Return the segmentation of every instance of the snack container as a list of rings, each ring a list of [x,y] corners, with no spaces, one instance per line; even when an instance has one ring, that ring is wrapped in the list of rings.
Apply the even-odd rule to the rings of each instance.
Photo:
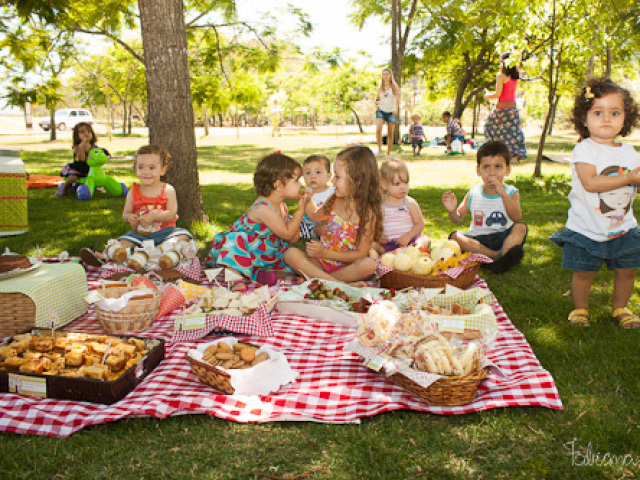
[[[298,375],[296,371],[292,370],[285,356],[281,353],[267,346],[262,346],[257,350],[256,355],[265,352],[269,355],[269,359],[250,368],[244,369],[226,369],[211,364],[203,360],[203,353],[210,345],[217,345],[221,342],[225,342],[232,348],[238,340],[234,337],[226,337],[215,341],[201,344],[186,352],[186,359],[190,364],[193,372],[200,381],[225,394],[232,395],[265,395],[277,391],[283,386],[293,382]]]
[[[26,373],[0,369],[0,393],[13,393],[38,396],[44,398],[52,398],[77,401],[84,401],[102,404],[112,404],[122,399],[148,376],[164,358],[165,352],[165,343],[163,339],[157,338],[149,338],[133,337],[145,342],[147,353],[142,359],[123,372],[116,380],[107,380]],[[50,335],[50,330],[44,329],[35,329],[28,332],[34,335]],[[4,346],[13,342],[11,338],[0,346]],[[122,338],[133,338],[129,336],[115,336]]]
[[[380,277],[380,283],[383,288],[393,288],[399,290],[410,287],[419,288],[429,288],[444,287],[447,285],[451,285],[461,289],[467,289],[474,283],[480,265],[477,261],[469,263],[461,274],[455,278],[453,278],[445,274],[439,275],[421,275],[405,271],[393,270]]]

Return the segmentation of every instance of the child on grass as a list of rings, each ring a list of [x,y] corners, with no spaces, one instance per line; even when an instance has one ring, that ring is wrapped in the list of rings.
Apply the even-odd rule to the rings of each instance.
[[[518,189],[503,183],[504,179],[510,172],[510,154],[506,145],[498,141],[491,141],[482,145],[477,151],[477,173],[483,182],[470,189],[458,207],[456,196],[451,190],[443,193],[443,204],[449,215],[450,220],[456,224],[461,222],[469,211],[472,217],[469,231],[465,233],[458,231],[453,232],[449,237],[459,243],[463,251],[483,254],[493,259],[493,263],[489,264],[488,268],[495,273],[505,272],[520,262],[524,254],[523,245],[526,239],[527,227],[523,222]]]
[[[74,126],[72,135],[73,137],[73,143],[72,147],[74,155],[74,161],[67,164],[61,171],[61,176],[65,178],[65,182],[59,186],[54,196],[59,197],[73,193],[73,185],[77,182],[80,177],[88,177],[90,167],[86,161],[88,153],[91,148],[96,146],[97,138],[90,123],[80,122]]]
[[[552,235],[550,239],[563,248],[562,269],[573,270],[572,293],[575,308],[569,315],[568,320],[572,325],[588,326],[590,321],[588,306],[591,286],[596,273],[604,262],[608,269],[614,270],[612,318],[624,328],[640,328],[640,319],[627,306],[634,287],[636,269],[640,266],[640,230],[633,212],[633,202],[637,194],[637,187],[640,183],[640,154],[630,145],[617,141],[618,135],[627,136],[638,122],[638,107],[629,92],[609,79],[590,79],[575,97],[572,120],[576,129],[584,139],[574,148],[571,160],[572,176],[572,189],[568,197],[571,203],[565,229]]]
[[[253,281],[264,284],[273,285],[277,283],[279,274],[294,273],[284,261],[284,256],[290,242],[296,242],[300,235],[300,224],[310,195],[306,192],[301,196],[301,185],[302,167],[297,161],[280,153],[273,153],[261,159],[257,166],[254,176],[254,184],[257,198],[249,208],[232,226],[228,231],[215,235],[209,255],[206,260],[207,265],[225,267],[231,269]],[[290,220],[285,199],[299,199],[297,210]],[[237,282],[233,289],[243,289],[247,280]]]
[[[429,238],[422,234],[425,224],[423,216],[419,205],[412,197],[408,196],[409,186],[409,174],[407,166],[401,159],[393,157],[381,163],[380,172],[380,181],[383,194],[382,199],[382,234],[381,243],[374,242],[373,248],[380,255],[389,251],[412,244],[428,247],[430,243]]]
[[[117,257],[112,259],[119,263],[126,261],[134,247],[142,247],[145,240],[153,240],[155,247],[169,240],[182,241],[190,241],[193,237],[188,230],[176,227],[178,204],[175,190],[173,186],[160,180],[167,173],[171,156],[165,148],[153,145],[142,146],[137,152],[134,164],[134,169],[139,182],[133,184],[126,197],[122,218],[132,227],[127,233],[118,238],[116,242],[111,241],[112,252],[118,252]],[[86,248],[81,250],[81,258],[90,265],[98,265],[108,259]]]
[[[424,131],[423,127],[420,122],[421,118],[420,114],[416,113],[411,116],[412,124],[409,129],[409,134],[414,156],[420,156],[424,137],[424,141],[427,141]]]
[[[464,131],[461,124],[460,120],[456,118],[452,118],[450,111],[445,111],[442,115],[442,120],[446,125],[446,131],[445,140],[446,144],[447,152],[452,152],[451,144],[453,140],[460,140],[460,142],[464,143]]]
[[[335,190],[333,186],[329,186],[328,183],[331,179],[331,162],[325,155],[310,155],[303,163],[303,174],[307,187],[311,190],[313,202],[319,207],[323,205],[329,197],[333,194]],[[318,240],[321,229],[325,226],[321,223],[312,222],[305,214],[301,223],[301,238]]]
[[[334,163],[334,182],[335,192],[322,207],[317,207],[310,201],[306,213],[313,222],[325,221],[326,225],[319,241],[312,240],[305,245],[306,252],[291,247],[285,254],[285,261],[295,271],[305,276],[361,285],[372,276],[376,269],[376,262],[368,256],[373,241],[380,238],[382,228],[381,219],[381,196],[379,186],[379,174],[375,156],[369,148],[361,146],[353,146],[345,149],[338,154]]]

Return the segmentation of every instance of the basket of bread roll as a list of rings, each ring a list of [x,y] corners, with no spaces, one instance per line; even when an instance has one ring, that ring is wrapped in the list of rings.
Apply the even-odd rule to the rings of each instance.
[[[136,287],[126,283],[102,284],[97,291],[103,299],[96,303],[95,313],[100,323],[105,330],[111,333],[139,332],[148,329],[155,319],[161,300],[161,293],[156,288],[145,288],[144,284]]]
[[[192,371],[201,382],[225,394],[256,395],[265,395],[276,391],[296,378],[297,373],[291,369],[286,358],[282,353],[265,346],[261,346],[238,340],[234,337],[226,337],[215,341],[199,345],[194,349],[187,351],[186,358],[191,366]]]
[[[403,289],[409,287],[421,287],[432,288],[450,285],[463,289],[470,287],[474,282],[479,267],[479,263],[470,259],[468,252],[463,253],[455,240],[447,240],[442,244],[432,249],[409,246],[383,254],[380,259],[380,266],[390,270],[380,278],[381,286],[385,288]]]
[[[421,309],[403,313],[391,302],[382,301],[372,307],[367,315],[361,317],[362,322],[358,328],[356,338],[349,346],[349,350],[358,354],[363,358],[365,366],[385,375],[389,379],[425,403],[441,406],[454,406],[468,404],[476,398],[478,386],[488,373],[485,359],[485,351],[494,336],[484,329],[465,328],[463,318],[455,332],[447,331],[446,323],[439,320],[471,315],[471,311],[458,305],[447,311],[439,310],[437,315]]]

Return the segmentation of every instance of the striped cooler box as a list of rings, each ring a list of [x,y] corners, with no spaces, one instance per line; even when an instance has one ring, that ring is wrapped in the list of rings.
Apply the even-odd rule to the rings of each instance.
[[[9,150],[0,150],[0,236],[16,235],[26,233],[28,228],[26,173],[25,167],[20,158],[19,151]]]

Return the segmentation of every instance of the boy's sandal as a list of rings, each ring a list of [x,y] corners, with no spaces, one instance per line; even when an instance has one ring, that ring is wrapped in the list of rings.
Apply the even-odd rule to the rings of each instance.
[[[583,308],[581,308],[572,310],[567,318],[571,325],[578,326],[582,326],[586,327],[589,326],[589,314],[588,310]]]
[[[612,314],[613,319],[619,323],[622,328],[629,329],[635,329],[640,327],[640,318],[632,313],[629,308],[625,307],[620,307],[622,308],[615,309]]]

